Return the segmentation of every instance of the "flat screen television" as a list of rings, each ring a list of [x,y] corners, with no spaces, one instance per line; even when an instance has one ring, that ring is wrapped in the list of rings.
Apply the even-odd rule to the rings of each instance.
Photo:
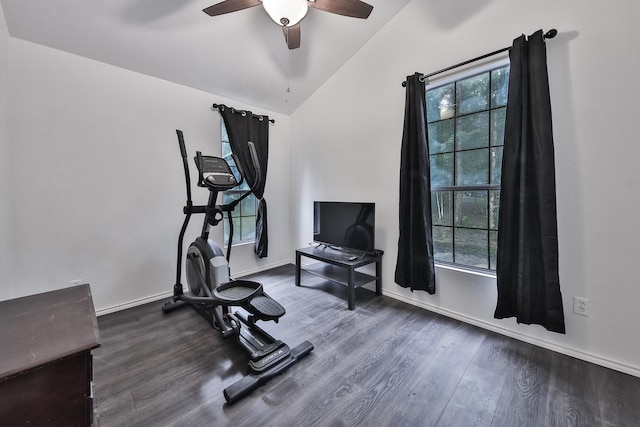
[[[375,248],[375,203],[342,202],[314,201],[314,223],[313,238],[314,242],[320,243],[334,248],[369,253],[373,253]]]

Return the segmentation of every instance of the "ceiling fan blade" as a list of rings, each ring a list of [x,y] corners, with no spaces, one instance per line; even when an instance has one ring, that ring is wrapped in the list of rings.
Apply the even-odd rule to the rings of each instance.
[[[260,5],[261,4],[261,0],[225,0],[221,2],[208,7],[203,10],[206,13],[211,16],[215,16],[241,10]]]
[[[301,39],[300,23],[290,27],[284,26],[282,27],[286,43],[290,49],[295,49],[300,47]]]
[[[313,8],[324,11],[345,16],[366,19],[370,14],[373,9],[373,6],[359,0],[309,0],[308,5]]]

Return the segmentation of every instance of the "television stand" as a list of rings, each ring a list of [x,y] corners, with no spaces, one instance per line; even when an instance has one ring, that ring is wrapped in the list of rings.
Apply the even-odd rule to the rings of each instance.
[[[327,247],[321,249],[316,247],[308,247],[296,250],[296,262],[295,285],[300,287],[300,276],[302,270],[312,274],[346,286],[348,287],[348,309],[353,310],[355,306],[355,288],[359,287],[374,281],[376,282],[376,295],[382,295],[382,282],[381,267],[382,251],[376,250],[375,255],[368,255],[358,256],[354,259],[353,253],[345,252]],[[355,271],[358,268],[375,262],[376,276]],[[302,267],[301,262],[303,256],[317,260],[322,262]]]

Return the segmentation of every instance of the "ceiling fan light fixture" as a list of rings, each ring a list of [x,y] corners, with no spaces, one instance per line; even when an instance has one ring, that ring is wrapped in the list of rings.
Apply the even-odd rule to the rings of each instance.
[[[305,16],[308,10],[307,0],[262,0],[262,5],[273,21],[282,26],[293,26],[299,23]]]

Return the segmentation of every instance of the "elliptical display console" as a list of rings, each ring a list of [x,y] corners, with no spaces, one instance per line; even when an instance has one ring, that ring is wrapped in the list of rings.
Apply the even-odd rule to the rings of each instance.
[[[255,146],[248,142],[256,177],[253,187],[231,203],[224,205],[216,204],[218,194],[241,185],[245,178],[238,159],[233,157],[241,175],[239,183],[224,158],[203,155],[198,151],[195,160],[198,171],[197,185],[210,191],[207,205],[194,206],[192,202],[188,161],[182,130],[177,132],[185,175],[187,199],[184,209],[185,217],[179,236],[176,275],[172,300],[164,305],[162,311],[166,313],[183,306],[190,306],[203,317],[226,338],[231,336],[249,355],[248,373],[245,377],[223,390],[226,401],[231,405],[267,381],[283,372],[314,349],[308,340],[292,349],[285,343],[274,338],[257,326],[256,321],[278,321],[285,313],[284,307],[267,295],[260,283],[247,280],[231,280],[229,272],[229,260],[233,233],[231,214],[235,207],[255,189],[262,179]],[[192,214],[205,214],[201,235],[189,246],[186,256],[186,274],[188,293],[184,293],[181,281],[184,236]],[[229,216],[230,230],[226,257],[218,244],[209,238],[209,230],[223,220],[225,211]],[[247,314],[232,311],[230,307],[241,307]]]

